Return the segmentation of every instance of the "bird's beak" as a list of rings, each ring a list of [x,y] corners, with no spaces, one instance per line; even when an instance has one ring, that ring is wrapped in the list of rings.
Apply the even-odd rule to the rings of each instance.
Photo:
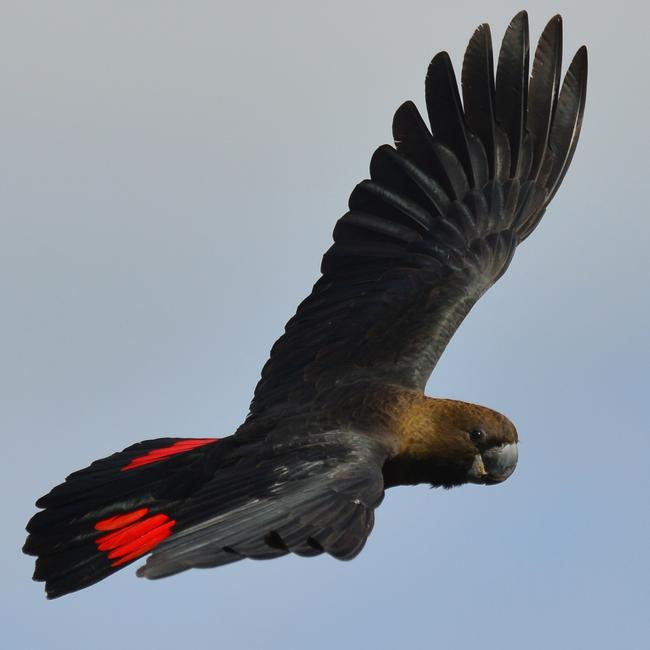
[[[518,448],[516,443],[510,443],[488,449],[481,454],[477,454],[467,476],[469,482],[481,484],[496,484],[504,481],[514,472],[518,458]]]

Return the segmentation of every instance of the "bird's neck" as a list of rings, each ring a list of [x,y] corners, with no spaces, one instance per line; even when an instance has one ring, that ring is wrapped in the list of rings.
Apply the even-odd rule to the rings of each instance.
[[[385,422],[396,440],[396,450],[384,467],[384,478],[386,486],[426,483],[450,487],[465,482],[466,471],[472,460],[472,455],[464,448],[464,440],[459,444],[462,433],[458,426],[459,417],[463,410],[474,406],[453,400],[430,398],[416,391],[400,389],[387,396],[383,408],[386,418]]]

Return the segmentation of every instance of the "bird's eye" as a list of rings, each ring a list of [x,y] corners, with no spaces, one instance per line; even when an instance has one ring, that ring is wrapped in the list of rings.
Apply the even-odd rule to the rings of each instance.
[[[475,442],[480,441],[485,439],[486,435],[484,431],[480,429],[475,429],[470,432],[470,439]]]

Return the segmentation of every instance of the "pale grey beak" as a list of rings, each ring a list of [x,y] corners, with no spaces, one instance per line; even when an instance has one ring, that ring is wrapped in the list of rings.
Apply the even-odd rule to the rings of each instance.
[[[499,483],[505,480],[514,472],[518,458],[518,448],[516,443],[511,443],[488,449],[481,454],[476,455],[472,466],[468,474],[468,481],[473,483],[486,484],[494,484]]]

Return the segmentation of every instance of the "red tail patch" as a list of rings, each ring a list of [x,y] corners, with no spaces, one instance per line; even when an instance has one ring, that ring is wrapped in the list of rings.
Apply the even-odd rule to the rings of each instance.
[[[142,518],[149,511],[148,508],[143,508],[121,515],[113,516],[100,521],[95,526],[96,530],[104,531],[120,529]]]
[[[145,517],[149,513],[149,508],[142,508],[132,512],[107,518],[96,523],[94,529],[102,531],[108,530],[113,531],[96,539],[95,542],[99,551],[106,552],[112,567],[117,567],[147,553],[170,535],[172,529],[176,522],[167,515],[162,513]]]
[[[187,452],[191,450],[217,441],[217,438],[204,438],[202,439],[190,439],[178,441],[167,447],[151,450],[145,454],[131,460],[127,465],[122,468],[122,471],[130,470],[152,463],[167,459],[169,457],[178,454]]]

